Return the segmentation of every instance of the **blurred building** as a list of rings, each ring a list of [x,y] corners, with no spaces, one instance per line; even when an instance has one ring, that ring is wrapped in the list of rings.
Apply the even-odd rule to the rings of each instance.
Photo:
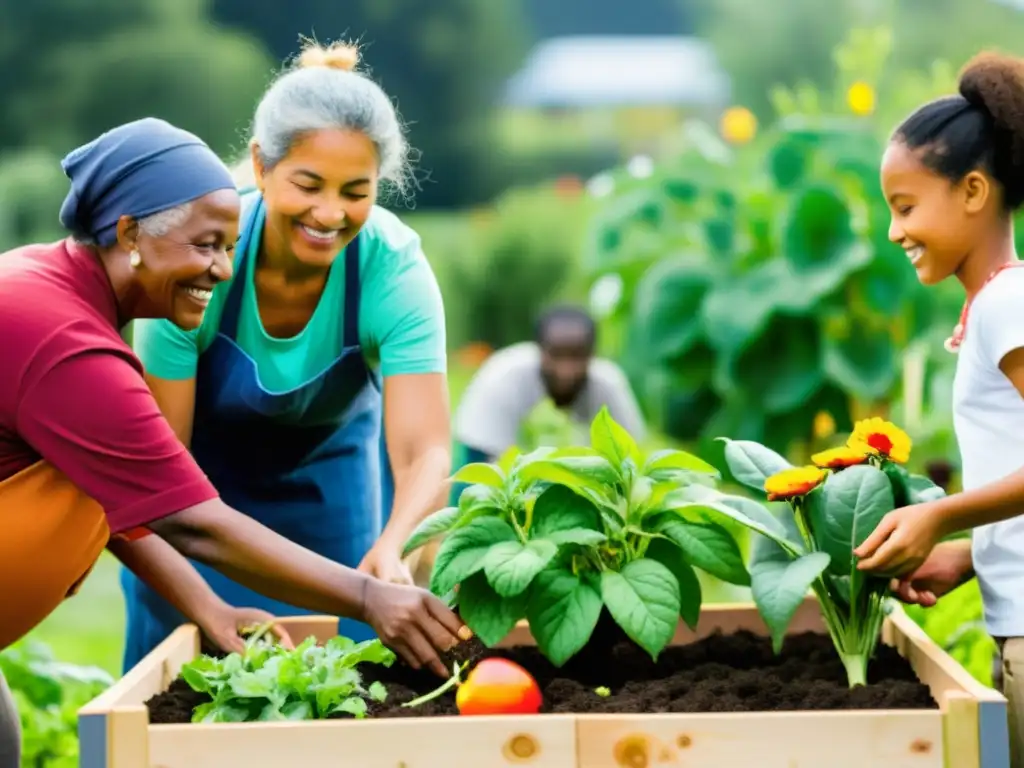
[[[714,120],[729,101],[732,86],[708,42],[689,36],[565,36],[542,41],[533,49],[522,67],[507,83],[502,102],[510,141],[526,150],[532,140],[547,146],[564,142],[566,146],[615,146],[625,155],[652,151],[659,138],[680,125],[684,118],[696,116]]]

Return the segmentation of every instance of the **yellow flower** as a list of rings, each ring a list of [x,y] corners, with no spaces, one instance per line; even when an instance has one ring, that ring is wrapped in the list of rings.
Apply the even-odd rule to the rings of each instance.
[[[812,456],[812,462],[819,467],[833,469],[838,469],[864,463],[868,460],[871,454],[863,450],[846,447],[838,447],[817,453]]]
[[[862,116],[870,115],[874,110],[875,102],[875,92],[871,85],[863,81],[859,81],[852,84],[847,92],[847,101],[852,113]]]
[[[895,462],[906,463],[909,459],[912,443],[911,438],[902,430],[893,424],[878,417],[858,421],[855,425],[854,430],[847,442],[847,447],[885,457]]]
[[[834,419],[828,411],[821,411],[816,414],[813,424],[813,433],[815,438],[820,439],[824,439],[832,436],[836,432],[836,427]]]
[[[812,466],[787,469],[766,478],[764,486],[769,501],[783,500],[805,495],[811,491],[822,482],[826,475],[822,469]]]
[[[752,140],[756,134],[757,128],[757,119],[747,108],[736,106],[725,110],[720,120],[720,130],[726,140],[734,144],[745,144]]]

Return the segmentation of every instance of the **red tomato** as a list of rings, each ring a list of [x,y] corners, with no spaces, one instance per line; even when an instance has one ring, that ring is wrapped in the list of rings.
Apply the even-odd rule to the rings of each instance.
[[[460,715],[517,714],[537,714],[542,703],[542,697],[539,687],[533,677],[519,665],[503,658],[488,658],[477,664],[458,689],[456,700]]]

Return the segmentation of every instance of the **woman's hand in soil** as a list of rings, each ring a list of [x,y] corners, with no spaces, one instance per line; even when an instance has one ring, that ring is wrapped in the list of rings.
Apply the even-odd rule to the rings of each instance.
[[[859,559],[858,570],[899,577],[916,571],[925,561],[943,535],[940,517],[929,502],[896,509],[884,516],[874,530],[853,552]]]
[[[441,660],[439,654],[451,650],[462,640],[471,639],[472,633],[446,605],[429,591],[417,587],[393,584],[369,577],[364,583],[362,619],[375,630],[383,643],[398,653],[415,669],[426,666],[443,678],[452,674]]]
[[[223,650],[230,652],[243,652],[245,645],[241,633],[274,620],[274,616],[262,610],[247,608],[238,608],[222,603],[211,607],[201,616],[196,617],[197,624],[210,641]],[[280,645],[290,650],[295,646],[286,630],[275,623],[270,630],[276,637]]]
[[[974,575],[970,539],[939,543],[921,567],[903,579],[894,579],[891,587],[896,597],[904,602],[929,607],[934,606],[939,598],[966,582]]]

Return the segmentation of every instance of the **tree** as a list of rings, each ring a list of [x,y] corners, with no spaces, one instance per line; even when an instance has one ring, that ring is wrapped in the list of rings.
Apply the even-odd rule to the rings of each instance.
[[[258,36],[281,62],[298,52],[301,35],[325,42],[351,37],[364,43],[363,58],[372,75],[392,97],[410,128],[410,141],[420,154],[418,177],[423,185],[416,199],[421,207],[449,207],[487,199],[498,184],[491,174],[493,163],[487,156],[492,138],[491,126],[492,108],[504,82],[521,58],[523,40],[519,4],[513,0],[359,0],[348,3],[343,14],[332,0],[293,0],[287,3],[252,4],[241,0],[212,0],[214,20]]]
[[[44,3],[5,3],[0,13],[0,87],[5,95],[5,115],[0,121],[0,146],[43,146],[60,153],[114,125],[144,115],[159,116],[193,130],[222,152],[232,148],[270,69],[270,62],[257,41],[239,34],[219,31],[208,24],[203,0],[137,0],[128,14],[121,0],[49,0]]]

